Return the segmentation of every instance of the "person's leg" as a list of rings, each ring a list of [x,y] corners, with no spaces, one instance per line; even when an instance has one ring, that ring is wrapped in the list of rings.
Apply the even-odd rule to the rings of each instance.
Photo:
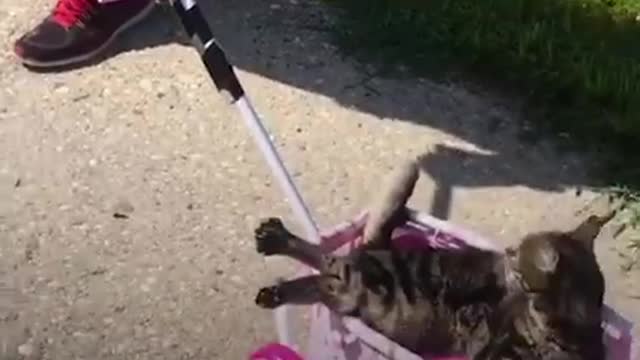
[[[141,19],[150,12],[154,4],[154,0],[118,0],[114,1],[82,0],[58,0],[51,14],[33,29],[18,39],[15,44],[15,53],[25,65],[42,68],[64,66],[71,65],[89,60],[105,49],[118,34]]]

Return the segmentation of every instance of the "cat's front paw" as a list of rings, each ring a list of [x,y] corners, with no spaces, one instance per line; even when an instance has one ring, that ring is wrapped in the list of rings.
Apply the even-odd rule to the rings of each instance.
[[[265,287],[260,289],[255,299],[255,303],[259,306],[266,309],[273,309],[283,304],[283,300],[280,293],[279,288],[276,284],[275,286]]]
[[[255,231],[256,248],[258,253],[268,256],[280,254],[285,250],[290,233],[285,227],[281,220],[277,218],[269,218],[261,223]]]

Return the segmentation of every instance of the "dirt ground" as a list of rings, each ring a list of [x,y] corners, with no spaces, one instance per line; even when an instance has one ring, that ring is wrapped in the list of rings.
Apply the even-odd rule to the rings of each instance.
[[[101,61],[79,68],[48,74],[31,73],[17,63],[11,52],[13,39],[34,25],[54,4],[48,0],[4,0],[0,15],[0,223],[2,359],[25,358],[62,359],[239,359],[274,336],[271,314],[253,305],[256,288],[292,271],[292,262],[256,256],[251,232],[262,216],[281,216],[293,229],[299,229],[284,199],[234,108],[218,97],[194,50],[187,48],[171,13],[161,9],[127,33]],[[264,119],[317,220],[325,228],[360,212],[383,175],[400,159],[426,153],[428,161],[412,206],[471,228],[505,246],[530,230],[571,227],[585,215],[575,215],[596,196],[588,191],[576,197],[575,188],[591,184],[579,155],[556,152],[550,144],[525,142],[518,134],[516,106],[495,96],[416,78],[382,79],[370,74],[370,69],[343,57],[327,36],[325,9],[315,1],[219,0],[204,8],[247,90]],[[625,247],[607,231],[598,242],[598,253],[608,284],[607,301],[630,318],[640,320],[638,274],[621,272],[619,251]]]

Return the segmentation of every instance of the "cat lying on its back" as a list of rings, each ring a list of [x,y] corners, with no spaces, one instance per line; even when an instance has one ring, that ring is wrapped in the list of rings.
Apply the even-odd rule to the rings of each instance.
[[[273,308],[283,304],[309,304],[320,302],[339,314],[359,317],[363,322],[407,348],[417,353],[458,351],[466,353],[468,347],[474,347],[477,352],[488,340],[488,319],[505,295],[507,286],[500,260],[500,255],[483,251],[434,250],[424,251],[392,251],[364,246],[345,257],[319,256],[311,261],[310,245],[288,232],[279,220],[271,219],[261,225],[257,233],[258,245],[261,253],[287,255],[316,266],[321,273],[285,282],[260,290],[256,300],[259,306]],[[481,339],[476,344],[468,339]]]
[[[310,304],[320,302],[339,314],[358,317],[367,325],[415,353],[452,353],[464,355],[471,359],[604,359],[604,347],[602,343],[601,314],[604,281],[593,253],[593,241],[610,217],[591,217],[571,232],[548,232],[527,236],[519,245],[501,254],[474,248],[454,250],[434,249],[404,251],[391,247],[392,230],[407,220],[405,205],[413,190],[418,176],[417,164],[412,163],[402,169],[371,214],[365,229],[365,244],[344,257],[323,254],[319,247],[303,240],[290,233],[278,219],[270,219],[262,223],[256,231],[257,249],[263,255],[285,255],[303,262],[319,270],[319,274],[296,279],[261,289],[256,298],[256,303],[263,308],[273,308],[285,304]]]

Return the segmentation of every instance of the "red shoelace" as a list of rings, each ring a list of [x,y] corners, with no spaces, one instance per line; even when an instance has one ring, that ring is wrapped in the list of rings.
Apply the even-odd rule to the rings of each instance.
[[[94,8],[96,4],[95,1],[87,0],[58,0],[58,1],[53,12],[53,17],[56,22],[65,27],[68,28],[76,24],[80,21],[86,20],[90,13]]]

